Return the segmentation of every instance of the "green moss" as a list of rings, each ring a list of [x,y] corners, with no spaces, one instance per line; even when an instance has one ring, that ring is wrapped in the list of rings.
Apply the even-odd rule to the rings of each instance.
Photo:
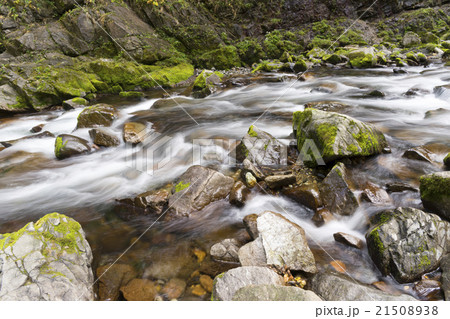
[[[62,137],[57,137],[55,141],[55,147],[54,152],[56,157],[59,158],[61,157],[61,150],[65,145],[67,142],[63,144],[63,140]]]
[[[190,185],[190,183],[184,183],[181,181],[176,185],[175,190],[176,194],[177,193],[189,187]]]
[[[279,63],[278,63],[271,61],[267,60],[260,63],[253,68],[252,73],[261,72],[272,72],[280,69],[283,66]]]
[[[259,62],[260,60],[264,58],[265,54],[261,45],[257,40],[251,38],[247,38],[242,41],[236,44],[236,47],[241,61],[250,66],[255,63]]]
[[[86,99],[79,97],[75,97],[77,98],[73,98],[72,101],[77,104],[86,106],[87,104],[88,106],[88,101]]]
[[[428,175],[420,177],[420,191],[422,199],[433,203],[437,203],[450,200],[450,178],[445,178],[435,174]]]
[[[250,127],[247,133],[247,134],[252,137],[256,137],[258,136],[257,132],[254,131],[254,127],[253,125],[251,126]]]
[[[239,57],[238,50],[233,46],[225,46],[220,48],[203,54],[197,60],[197,66],[204,68],[209,68],[207,69],[215,68],[221,70],[226,70],[230,69],[234,67],[241,67],[241,62]]]
[[[224,74],[221,74],[223,73],[217,71],[213,72],[208,70],[203,70],[197,77],[193,85],[194,89],[199,90],[207,88],[206,81],[208,78],[209,77],[214,74],[218,76],[221,80],[224,76]],[[211,86],[214,84],[210,84]]]
[[[369,53],[370,54],[365,54],[365,53],[361,51],[356,51],[358,52],[351,52],[349,53],[349,57],[350,61],[349,62],[352,67],[359,68],[369,68],[375,66],[375,65],[377,61],[377,57],[376,56]]]
[[[338,132],[338,130],[337,126],[330,125],[329,123],[323,123],[325,124],[321,124],[316,127],[317,138],[314,140],[320,141],[324,157],[328,156],[332,156],[335,154],[334,149],[335,140]]]
[[[122,97],[131,98],[140,98],[144,96],[145,95],[141,92],[133,91],[129,91],[125,92],[123,91],[118,94]]]

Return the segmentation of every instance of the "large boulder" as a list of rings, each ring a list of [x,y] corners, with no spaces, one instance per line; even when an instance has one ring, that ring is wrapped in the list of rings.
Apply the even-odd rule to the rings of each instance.
[[[321,301],[323,300],[314,293],[314,292],[296,287],[290,286],[264,285],[256,285],[254,286],[247,286],[240,289],[235,293],[232,300],[235,301]]]
[[[393,211],[385,211],[374,216],[373,220],[374,224],[366,235],[367,243],[369,254],[376,265],[383,275],[387,275],[391,274],[398,281],[402,283],[409,282],[419,279],[424,274],[438,268],[441,259],[448,249],[450,241],[450,223],[442,220],[436,215],[426,213],[417,209],[411,208],[398,208]]]
[[[319,273],[312,278],[310,282],[310,289],[325,300],[328,301],[415,301],[416,299],[408,295],[390,295],[375,288],[358,282],[351,278],[340,274],[330,273]]]
[[[88,141],[85,140],[76,136],[65,134],[61,134],[56,138],[55,143],[55,147],[54,151],[55,155],[58,159],[63,159],[77,155],[78,155],[92,151]]]
[[[78,116],[77,128],[87,128],[98,127],[102,126],[107,127],[111,126],[113,122],[117,116],[115,108],[113,106],[105,104],[99,104],[93,106],[84,108],[82,112]]]
[[[243,162],[246,158],[253,164],[261,166],[276,166],[285,165],[287,162],[287,150],[285,146],[281,144],[278,140],[268,133],[263,131],[252,125],[237,147],[236,150],[236,157],[239,162]]]
[[[423,176],[420,179],[420,189],[421,197],[423,204],[425,208],[433,213],[437,214],[446,220],[450,220],[450,171],[446,171],[444,172],[440,172]]]
[[[69,217],[56,213],[45,216],[35,223],[31,222],[17,232],[13,233],[0,235],[0,300],[7,300],[11,301],[18,300],[36,301],[43,300],[53,301],[72,300],[94,300],[93,285],[94,279],[91,267],[93,257],[90,246],[86,240],[85,235],[79,223]]]
[[[348,55],[350,65],[355,68],[368,68],[373,67],[376,65],[377,61],[377,56],[373,47],[369,47],[371,48],[362,48],[351,51]]]
[[[304,111],[294,112],[293,119],[293,127],[297,140],[299,150],[301,150],[307,140],[312,140],[315,144],[321,154],[322,158],[325,163],[329,163],[340,159],[350,157],[369,156],[382,153],[388,145],[384,136],[377,128],[370,124],[364,123],[346,115],[309,108]],[[312,159],[310,161],[306,161],[306,163],[313,166],[317,165],[316,160]]]
[[[359,206],[357,198],[353,190],[352,182],[349,176],[348,171],[343,163],[337,163],[332,169],[323,181],[321,185],[321,193],[324,205],[331,213],[342,215],[350,215],[354,213]]]
[[[188,216],[192,213],[201,210],[212,202],[226,198],[229,194],[234,184],[233,178],[225,176],[221,173],[209,168],[196,165],[189,168],[178,180],[173,189],[173,193],[169,200],[169,211],[171,216]]]
[[[238,290],[244,287],[258,285],[276,285],[280,286],[284,285],[284,281],[282,277],[272,270],[265,267],[238,267],[230,270],[216,277],[214,281],[212,296],[212,300],[221,301],[231,301]]]
[[[252,233],[257,232],[258,237],[252,245],[246,244],[239,252],[240,261],[251,259],[247,256],[251,252],[254,256],[254,260],[264,262],[264,258],[260,257],[265,255],[265,260],[268,265],[274,265],[282,267],[286,266],[290,269],[310,273],[316,273],[317,271],[314,257],[308,245],[304,230],[299,226],[277,213],[268,211],[259,215],[256,220],[257,231],[252,231]],[[257,242],[258,240],[262,240],[258,246]]]

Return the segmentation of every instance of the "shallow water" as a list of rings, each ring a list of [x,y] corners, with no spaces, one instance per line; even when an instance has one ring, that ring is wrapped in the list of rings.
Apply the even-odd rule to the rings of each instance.
[[[352,105],[344,113],[376,125],[387,135],[393,153],[372,158],[351,168],[359,180],[368,180],[382,186],[391,181],[405,181],[417,186],[420,175],[443,169],[440,165],[422,163],[401,158],[402,152],[410,147],[426,144],[438,144],[436,160],[440,164],[450,146],[450,112],[425,119],[425,112],[442,108],[450,111],[450,101],[433,93],[434,86],[450,84],[449,68],[438,65],[425,69],[420,67],[408,69],[408,74],[395,75],[391,68],[371,70],[315,70],[313,80],[305,82],[282,81],[278,82],[256,83],[222,92],[203,99],[187,99],[179,104],[196,120],[191,119],[180,107],[175,107],[153,110],[154,97],[139,103],[108,99],[104,101],[118,106],[121,115],[111,128],[120,136],[123,123],[131,119],[149,121],[149,132],[157,131],[152,142],[161,146],[143,150],[141,146],[132,149],[123,143],[117,148],[104,149],[90,154],[61,161],[56,160],[53,153],[54,138],[24,140],[0,152],[0,232],[16,230],[27,222],[54,211],[70,215],[82,223],[93,247],[97,262],[112,261],[155,221],[149,218],[142,218],[126,223],[115,216],[114,200],[131,196],[170,183],[193,164],[209,165],[229,173],[229,152],[233,143],[241,138],[255,121],[257,126],[288,143],[292,130],[292,112],[304,109],[304,103],[315,101],[336,101]],[[281,213],[304,228],[311,246],[322,267],[326,268],[332,259],[342,260],[353,277],[367,283],[378,281],[381,277],[365,251],[349,249],[334,242],[333,233],[340,231],[364,238],[368,216],[386,207],[363,207],[351,217],[345,217],[318,228],[310,221],[313,212],[284,198],[265,195],[254,195],[243,209],[238,209],[224,202],[214,204],[199,216],[168,223],[157,222],[129,252],[122,260],[138,265],[144,274],[163,268],[170,268],[173,276],[187,279],[198,266],[192,249],[208,250],[214,242],[242,233],[242,218],[248,214],[271,210]],[[77,117],[81,110],[51,111],[39,114],[0,119],[0,141],[14,140],[32,134],[29,130],[36,125],[45,124],[43,130],[54,134],[69,133],[88,139],[88,129],[75,130]],[[418,193],[404,192],[393,194],[394,205],[420,207],[421,203]],[[215,139],[209,147],[202,147],[199,157],[192,145],[199,139]],[[366,98],[367,93],[377,89],[385,94],[385,98]],[[310,92],[321,85],[332,89],[333,93]],[[420,90],[416,96],[407,97],[403,94],[412,88]]]

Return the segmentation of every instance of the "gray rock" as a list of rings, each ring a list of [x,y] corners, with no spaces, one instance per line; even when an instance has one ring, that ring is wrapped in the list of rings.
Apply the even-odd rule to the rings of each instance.
[[[332,235],[334,236],[335,241],[339,242],[348,246],[360,249],[362,249],[364,244],[363,244],[362,240],[356,237],[345,233],[339,232]]]
[[[370,124],[364,123],[348,116],[336,113],[323,111],[311,108],[307,108],[302,112],[294,112],[293,119],[293,128],[297,139],[298,149],[302,150],[306,141],[311,140],[314,142],[320,153],[324,162],[329,163],[343,158],[359,156],[368,156],[381,154],[388,145],[384,136],[377,128]],[[315,158],[303,159],[308,165],[317,166],[318,164]]]
[[[257,239],[241,247],[238,252],[239,261],[242,266],[267,266],[267,260],[261,236],[257,238]]]
[[[123,131],[123,139],[126,143],[137,144],[138,144],[144,141],[147,133],[147,128],[144,124],[136,122],[128,122],[124,124]]]
[[[433,163],[433,155],[430,151],[423,147],[419,146],[419,147],[412,148],[405,151],[402,157],[414,160],[422,161],[430,163]]]
[[[445,299],[446,301],[450,301],[450,254],[447,254],[442,258],[440,268],[441,266],[442,272],[442,289],[444,293]]]
[[[331,273],[319,273],[312,278],[310,282],[310,289],[326,301],[415,301],[416,299],[408,295],[403,295],[397,296],[388,294],[370,286],[358,282],[353,279],[343,275]]]
[[[243,164],[244,169],[242,170],[244,178],[247,172],[250,172],[254,177],[255,175],[256,179],[260,181],[264,179],[265,177],[264,173],[248,159],[244,159]]]
[[[404,47],[408,47],[417,46],[421,44],[421,41],[420,36],[413,32],[407,32],[404,36],[402,42],[402,43]]]
[[[343,163],[337,163],[323,181],[321,185],[321,194],[324,205],[332,214],[346,215],[350,215],[354,213],[359,206],[358,201],[353,191],[352,183],[348,175],[348,171]]]
[[[363,201],[368,202],[377,205],[388,205],[392,204],[392,200],[389,195],[384,189],[373,183],[369,182],[367,182],[364,186],[364,188],[360,198],[362,202]]]
[[[221,261],[234,262],[238,262],[239,260],[238,253],[240,245],[240,243],[235,239],[226,239],[212,246],[210,250],[210,255],[215,259]]]
[[[251,214],[244,217],[243,222],[245,226],[247,231],[249,234],[253,239],[257,239],[259,236],[259,234],[257,226],[257,221],[258,215],[256,214]]]
[[[275,189],[280,188],[284,186],[288,186],[296,183],[296,176],[292,174],[288,174],[290,175],[275,175],[269,176],[264,179],[267,184],[271,189]]]
[[[114,107],[106,104],[98,104],[93,106],[84,108],[82,112],[78,116],[77,128],[89,128],[103,126],[107,127],[112,125],[113,121],[115,120],[117,116],[116,111]]]
[[[450,171],[443,172],[439,172],[423,176],[420,179],[420,189],[421,197],[424,207],[428,210],[440,216],[446,220],[450,221]]]
[[[257,225],[258,233],[261,238],[267,260],[267,264],[279,266],[283,267],[286,266],[290,269],[312,273],[317,273],[314,256],[309,248],[304,231],[301,227],[277,213],[268,211],[259,215],[257,219]]]
[[[255,286],[250,286],[244,287],[238,290],[234,295],[232,300],[235,301],[322,301],[322,299],[313,292],[299,288],[290,286],[262,285],[257,285]]]
[[[419,279],[425,273],[435,270],[439,265],[441,259],[448,249],[450,241],[450,223],[441,220],[437,215],[425,213],[417,209],[411,208],[398,208],[393,211],[387,211],[377,214],[373,219],[373,225],[366,235],[366,238],[369,254],[376,265],[383,275],[387,275],[392,274],[395,279],[401,283],[410,282]]]
[[[2,84],[4,85],[0,85],[0,110],[9,111],[17,111],[17,108],[15,107],[18,103],[17,98],[20,96],[10,84]]]
[[[53,213],[45,216],[35,223],[30,223],[16,233],[0,235],[0,300],[5,301],[26,300],[31,301],[46,300],[51,301],[74,300],[94,300],[93,285],[94,279],[91,267],[93,257],[91,250],[81,226],[73,219],[57,213]]]
[[[233,178],[224,175],[214,170],[204,167],[196,165],[189,168],[178,180],[173,189],[173,194],[169,199],[170,214],[178,216],[188,216],[193,212],[201,210],[212,202],[223,199],[229,195],[234,183]]]
[[[76,136],[65,134],[61,134],[56,138],[55,143],[55,156],[59,159],[63,159],[74,156],[83,154],[91,151],[91,147],[89,145],[88,141],[85,140]]]
[[[212,300],[221,301],[231,301],[238,290],[244,287],[258,285],[284,285],[284,281],[282,277],[272,270],[265,267],[238,267],[230,270],[216,277],[214,281],[212,296]]]
[[[119,138],[111,131],[103,128],[102,129],[98,128],[100,129],[90,129],[89,134],[92,139],[93,143],[99,146],[110,147],[117,146],[121,143],[120,142]]]
[[[260,166],[273,166],[285,165],[287,162],[287,148],[271,135],[268,133],[263,131],[252,125],[237,147],[236,150],[236,157],[239,162],[243,162],[246,158],[253,164]]]

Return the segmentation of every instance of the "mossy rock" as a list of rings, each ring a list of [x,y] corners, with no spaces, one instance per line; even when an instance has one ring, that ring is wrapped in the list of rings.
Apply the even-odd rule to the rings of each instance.
[[[423,176],[420,179],[420,189],[421,197],[424,207],[430,211],[439,215],[446,220],[450,220],[450,171],[443,172],[439,172]],[[446,157],[447,165],[449,160],[449,156]]]
[[[107,127],[112,125],[113,121],[116,119],[117,115],[116,109],[113,106],[105,104],[98,104],[93,106],[84,108],[82,112],[79,115],[77,121],[77,128],[90,128],[103,126]]]
[[[194,80],[193,89],[196,90],[204,90],[202,89],[213,87],[219,84],[224,76],[224,74],[218,71],[203,70],[197,77],[195,81]]]
[[[271,61],[267,60],[260,63],[253,67],[252,73],[261,72],[274,72],[280,70],[284,65],[283,63],[275,61]]]
[[[128,98],[139,99],[141,98],[145,95],[141,92],[135,91],[126,91],[128,92],[123,91],[118,94],[122,97]]]
[[[363,49],[359,49],[349,52],[348,55],[350,65],[355,68],[370,68],[375,66],[377,62],[377,56],[375,52],[374,48],[361,48]]]
[[[61,134],[56,138],[54,152],[57,159],[63,159],[82,154],[90,152],[91,148],[87,141],[76,136],[65,134]]]
[[[293,113],[293,128],[296,135],[299,150],[302,151],[304,146],[309,145],[308,140],[312,140],[320,153],[322,158],[325,163],[330,163],[343,158],[350,157],[369,156],[382,153],[388,145],[384,136],[379,130],[372,125],[362,122],[348,116],[336,113],[307,108],[305,111],[301,111]],[[313,149],[310,147],[305,155],[309,155],[310,159],[306,161],[308,165],[317,166],[317,160],[315,157],[319,154],[313,154]]]
[[[198,58],[197,63],[199,67],[211,69],[211,68],[215,68],[221,70],[226,70],[230,69],[234,67],[241,67],[241,62],[239,57],[238,50],[233,46],[225,46],[218,49],[205,53]]]
[[[444,159],[444,165],[448,168],[450,168],[450,152]]]
[[[342,57],[336,54],[334,54],[324,55],[323,60],[324,62],[329,63],[334,65],[338,64],[342,62]]]
[[[301,59],[298,59],[295,63],[293,67],[294,72],[299,73],[304,72],[308,69],[305,61]]]
[[[423,274],[435,270],[439,265],[440,260],[446,252],[445,248],[450,243],[447,234],[450,230],[450,223],[441,220],[438,216],[426,213],[417,209],[411,208],[399,208],[395,210],[382,212],[373,218],[374,223],[367,233],[366,238],[369,254],[376,265],[384,276],[391,274],[395,279],[401,283],[411,282],[420,279]]]

